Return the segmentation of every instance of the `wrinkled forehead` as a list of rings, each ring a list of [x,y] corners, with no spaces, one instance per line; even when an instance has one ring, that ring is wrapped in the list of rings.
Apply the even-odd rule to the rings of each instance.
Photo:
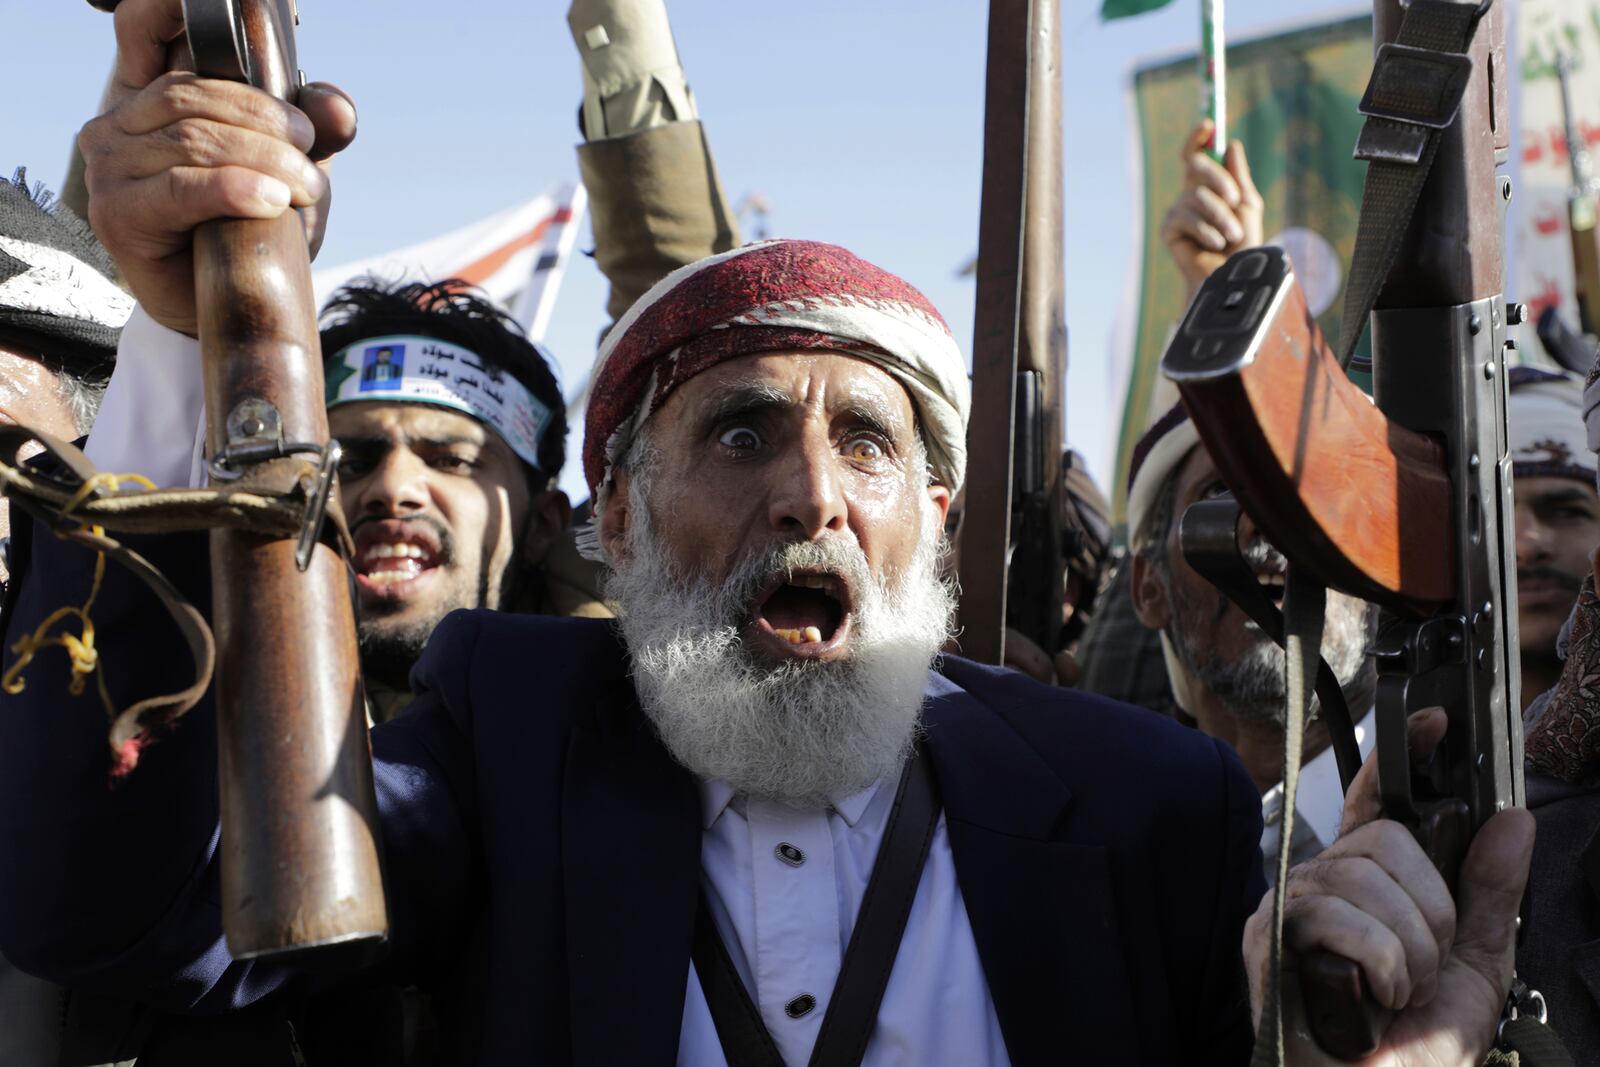
[[[754,354],[725,361],[689,379],[673,393],[652,420],[658,427],[698,421],[746,410],[812,407],[830,417],[853,411],[870,417],[897,432],[911,434],[918,423],[914,402],[903,385],[877,365],[851,354],[824,350]]]

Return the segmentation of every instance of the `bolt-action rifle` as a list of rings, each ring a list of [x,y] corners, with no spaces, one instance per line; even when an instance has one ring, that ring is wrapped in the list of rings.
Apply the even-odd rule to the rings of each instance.
[[[337,507],[332,478],[338,455],[327,428],[321,359],[306,237],[300,215],[288,212],[274,220],[223,220],[203,224],[194,235],[195,282],[212,487],[285,495],[296,488],[314,502],[300,536],[270,536],[238,529],[212,530],[213,621],[219,650],[214,692],[219,745],[223,926],[234,957],[255,957],[383,937],[388,928],[375,833],[377,822],[348,574],[341,553],[320,537],[325,506]],[[192,67],[201,76],[246,82],[292,104],[305,81],[295,61],[295,0],[184,0],[186,43],[174,48],[174,66]],[[118,0],[90,0],[108,11]]]
[[[1063,288],[1063,203],[1059,0],[990,0],[982,198],[979,242],[968,475],[960,544],[962,651],[974,660],[1003,663],[1006,626],[1014,627],[1050,654],[1059,648],[1063,619],[1063,574],[1060,495],[1066,348]]]
[[[1490,815],[1523,799],[1511,471],[1506,432],[1506,326],[1522,319],[1502,298],[1501,225],[1510,182],[1495,173],[1510,144],[1502,3],[1474,0],[1376,0],[1377,56],[1362,110],[1367,117],[1355,154],[1370,165],[1355,256],[1348,284],[1342,359],[1324,342],[1282,250],[1262,247],[1237,253],[1202,286],[1163,362],[1234,498],[1198,504],[1181,519],[1180,542],[1247,609],[1288,638],[1290,679],[1286,792],[1298,775],[1300,726],[1311,678],[1327,671],[1319,661],[1324,589],[1331,586],[1378,604],[1376,746],[1383,814],[1408,826],[1452,887],[1470,837]],[[1300,963],[1309,1024],[1323,1049],[1348,1060],[1374,1050],[1387,1025],[1353,962],[1325,953]],[[1291,562],[1283,613],[1265,605],[1248,571],[1230,563],[1240,506]],[[1407,755],[1406,716],[1434,704],[1447,710],[1448,734],[1427,767],[1414,769]],[[1345,368],[1371,311],[1374,404],[1346,377]],[[1328,717],[1346,786],[1358,760],[1345,715]],[[1277,1004],[1269,997],[1259,1055],[1281,1038]]]

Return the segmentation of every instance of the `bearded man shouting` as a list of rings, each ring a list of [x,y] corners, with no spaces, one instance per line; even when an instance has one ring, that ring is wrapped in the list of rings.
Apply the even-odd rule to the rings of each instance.
[[[370,733],[392,931],[382,978],[441,990],[451,1062],[487,1064],[984,1064],[1061,1062],[1242,1063],[1251,1041],[1240,937],[1261,890],[1258,796],[1236,758],[1216,741],[1149,714],[938,654],[950,622],[950,591],[938,580],[939,529],[964,473],[968,393],[964,362],[941,317],[907,283],[830,245],[771,241],[701,261],[662,280],[611,331],[593,382],[583,463],[599,514],[589,548],[614,562],[622,623],[463,610],[441,622],[412,675],[413,705]],[[26,970],[196,1013],[217,1013],[339,981],[285,962],[230,960],[218,917],[215,721],[209,697],[148,748],[130,779],[113,792],[98,686],[69,696],[65,661],[50,649],[0,712],[0,952]],[[104,120],[123,136],[90,201],[112,252],[154,324],[193,328],[193,279],[182,263],[195,225],[211,217],[274,217],[294,204],[323,219],[327,184],[303,153],[341,148],[355,132],[348,98],[313,85],[294,110],[245,86],[156,73],[181,22],[180,0],[124,0],[119,10],[118,104]],[[103,683],[116,706],[186,685],[189,665],[143,584],[112,567],[94,602]],[[11,633],[28,632],[62,604],[83,604],[96,580],[93,555],[38,528]],[[205,536],[130,538],[195,604],[210,604]],[[1392,989],[1430,957],[1368,937],[1352,950],[1375,988]],[[182,136],[181,123],[204,123],[205,138]]]
[[[774,241],[703,261],[668,277],[623,319],[602,352],[591,403],[584,466],[599,507],[590,547],[612,560],[622,624],[459,611],[439,626],[412,680],[418,702],[372,733],[392,915],[391,969],[420,984],[456,983],[450,1040],[464,1062],[745,1063],[741,1033],[785,1063],[804,1063],[819,1044],[860,1043],[868,1063],[1035,1063],[1060,1054],[1060,1004],[1122,1025],[1086,1028],[1073,1043],[1117,1059],[1135,1034],[1140,1061],[1238,1060],[1250,1039],[1238,942],[1260,891],[1255,794],[1235,758],[1215,742],[1154,716],[951,658],[930,671],[948,634],[953,596],[937,567],[945,506],[963,476],[967,389],[962,358],[941,318],[911,286],[831,245]],[[204,705],[150,748],[129,786],[107,795],[103,720],[96,701],[67,697],[42,657],[0,726],[0,849],[23,860],[0,873],[0,944],[25,967],[199,1012],[228,1010],[304,980],[288,967],[228,960],[215,913],[213,723]],[[162,685],[177,663],[135,584],[112,574],[101,595],[99,641],[115,698]],[[78,548],[42,535],[18,608],[20,628],[87,588],[94,560]],[[203,538],[144,538],[140,547],[199,604],[208,603]],[[1127,804],[1128,781],[1151,783],[1139,804]],[[116,880],[88,876],[124,855]]]

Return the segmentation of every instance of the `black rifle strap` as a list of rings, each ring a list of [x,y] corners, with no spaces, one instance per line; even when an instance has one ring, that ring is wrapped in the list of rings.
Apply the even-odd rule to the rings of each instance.
[[[905,766],[872,872],[810,1060],[811,1067],[855,1067],[860,1064],[876,1024],[877,1014],[902,938],[937,823],[940,803],[928,756],[920,743]],[[694,939],[693,961],[730,1067],[782,1067],[783,1061],[718,932],[702,890]]]
[[[1353,154],[1368,164],[1357,234],[1345,295],[1339,353],[1341,366],[1348,366],[1367,321],[1400,250],[1445,129],[1453,122],[1472,69],[1468,53],[1485,4],[1444,0],[1415,0],[1407,7],[1396,39],[1379,48],[1369,86],[1359,108],[1367,117]]]

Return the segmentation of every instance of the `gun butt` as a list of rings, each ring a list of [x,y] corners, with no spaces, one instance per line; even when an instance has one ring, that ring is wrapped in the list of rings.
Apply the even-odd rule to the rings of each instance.
[[[1177,383],[1186,407],[1223,478],[1271,543],[1295,548],[1296,556],[1332,585],[1409,615],[1451,599],[1453,582],[1449,512],[1450,486],[1440,446],[1428,437],[1394,424],[1346,377],[1310,313],[1286,253],[1272,246],[1238,252],[1203,284],[1163,359],[1162,370]]]
[[[296,558],[297,540],[222,529],[212,535],[213,612],[218,641],[216,692],[221,799],[223,924],[230,951],[238,958],[280,955],[331,945],[372,942],[387,933],[373,784],[347,568],[339,552],[325,543],[316,544],[302,573]],[[329,444],[319,342],[307,244],[299,214],[288,212],[274,220],[218,220],[199,227],[194,242],[196,294],[213,477],[237,486],[258,479],[273,489],[309,488],[317,467],[306,455]],[[196,69],[209,75],[244,80],[285,100],[298,92],[291,0],[184,0],[188,38]]]

